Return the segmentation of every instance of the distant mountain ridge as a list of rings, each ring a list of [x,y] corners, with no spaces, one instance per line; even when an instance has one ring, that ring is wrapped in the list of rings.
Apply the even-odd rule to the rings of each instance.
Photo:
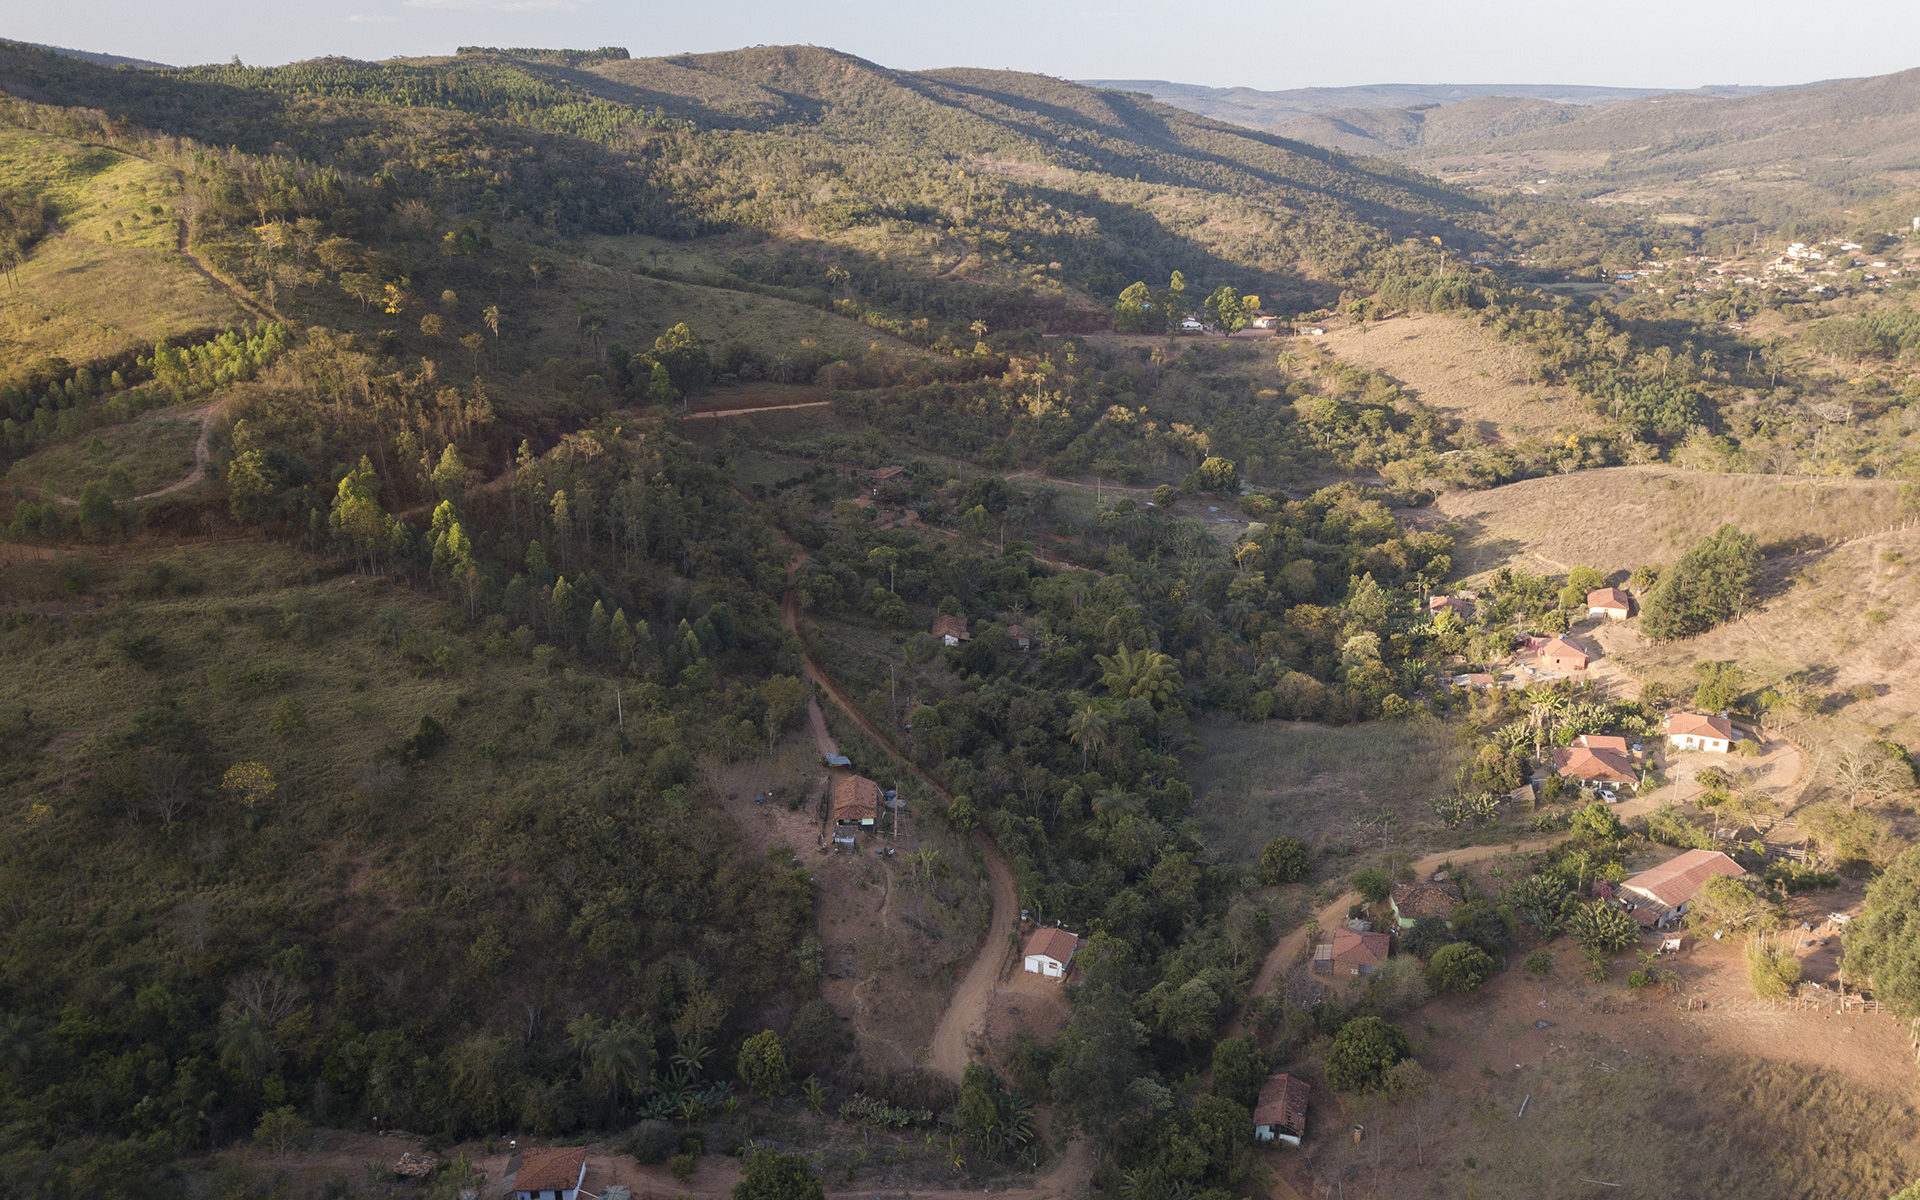
[[[1299,117],[1349,110],[1404,109],[1451,105],[1491,97],[1581,106],[1596,106],[1683,92],[1679,89],[1636,88],[1556,84],[1386,84],[1270,90],[1241,87],[1220,88],[1158,80],[1082,80],[1085,86],[1144,93],[1168,104],[1206,116],[1276,132]],[[1763,86],[1727,85],[1697,88],[1684,95],[1737,96],[1777,90]]]
[[[100,66],[125,66],[141,68],[168,68],[171,64],[111,54],[36,43],[23,43],[32,47]]]

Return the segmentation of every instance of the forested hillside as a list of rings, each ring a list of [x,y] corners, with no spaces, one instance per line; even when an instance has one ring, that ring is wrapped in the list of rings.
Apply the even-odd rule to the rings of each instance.
[[[1571,807],[1506,804],[1551,736],[1654,727],[1655,706],[1557,690],[1534,706],[1453,692],[1450,673],[1581,621],[1594,570],[1488,572],[1471,622],[1428,598],[1456,575],[1455,533],[1417,511],[1437,494],[1624,462],[1801,453],[1773,353],[1727,324],[1750,308],[1654,309],[1581,289],[1687,232],[1533,198],[1495,198],[1114,92],[993,70],[902,72],[811,46],[634,61],[622,50],[466,49],[446,59],[129,70],[0,42],[0,664],[0,911],[0,1168],[21,1196],[386,1195],[391,1173],[269,1167],[399,1129],[409,1145],[487,1155],[511,1138],[600,1142],[686,1179],[709,1160],[786,1149],[792,1171],[868,1188],[980,1191],[1055,1159],[1104,1196],[1227,1198],[1261,1186],[1250,1113],[1268,1066],[1320,1073],[1332,1039],[1424,996],[1419,976],[1311,1010],[1257,984],[1276,942],[1398,817],[1366,816],[1354,839],[1279,840],[1273,867],[1209,833],[1192,780],[1205,722],[1360,724],[1458,748],[1418,827],[1451,847],[1566,831]],[[1411,311],[1463,322],[1587,410],[1577,430],[1503,440],[1421,404],[1411,385],[1332,354],[1306,330]],[[1073,985],[990,1014],[1024,1017],[1012,1036],[986,1034],[999,958],[1040,922],[1081,932]],[[1622,832],[1592,817],[1527,883],[1533,936],[1551,940],[1580,888],[1620,866]],[[887,802],[843,856],[829,790],[856,772]],[[1891,364],[1911,349],[1906,323],[1865,316],[1851,337]],[[1520,919],[1486,903],[1466,939],[1502,949]],[[1910,460],[1883,387],[1887,470]],[[465,1158],[443,1164],[433,1195],[469,1187]]]

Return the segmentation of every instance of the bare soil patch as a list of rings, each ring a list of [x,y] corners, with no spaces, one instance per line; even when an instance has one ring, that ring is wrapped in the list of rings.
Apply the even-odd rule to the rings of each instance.
[[[1416,313],[1364,325],[1348,323],[1328,327],[1328,333],[1313,341],[1342,359],[1392,379],[1423,406],[1457,420],[1491,444],[1513,444],[1525,439],[1599,427],[1599,419],[1582,406],[1571,388],[1528,382],[1529,353],[1522,347],[1505,343],[1463,318]]]

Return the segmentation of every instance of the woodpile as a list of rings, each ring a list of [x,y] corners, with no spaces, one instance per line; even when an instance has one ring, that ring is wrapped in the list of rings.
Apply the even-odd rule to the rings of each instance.
[[[411,1151],[405,1151],[394,1163],[392,1169],[396,1177],[410,1179],[423,1179],[433,1174],[441,1164],[438,1156],[428,1153],[415,1154]]]

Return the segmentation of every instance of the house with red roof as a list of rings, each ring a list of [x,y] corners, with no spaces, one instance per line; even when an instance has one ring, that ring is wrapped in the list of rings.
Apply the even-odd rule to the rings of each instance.
[[[1034,931],[1025,947],[1023,963],[1025,972],[1039,974],[1048,978],[1062,978],[1067,973],[1080,940],[1078,936],[1058,927],[1042,927]]]
[[[1638,910],[1647,909],[1653,913],[1656,925],[1669,926],[1685,914],[1687,906],[1709,879],[1717,875],[1738,878],[1746,873],[1734,859],[1719,851],[1693,849],[1628,879],[1620,887],[1621,898],[1634,908],[1636,919],[1641,919]]]
[[[1631,611],[1631,598],[1625,591],[1614,587],[1606,587],[1590,591],[1587,597],[1588,617],[1627,620]]]
[[[1726,716],[1713,716],[1690,712],[1669,714],[1664,725],[1669,745],[1682,750],[1701,750],[1719,753],[1728,753],[1735,733],[1731,721]]]
[[[1552,670],[1575,671],[1587,669],[1590,659],[1588,653],[1564,637],[1557,636],[1540,640],[1535,649],[1536,658],[1541,666]]]
[[[1634,754],[1624,737],[1596,735],[1580,735],[1571,746],[1554,749],[1552,759],[1557,775],[1590,786],[1598,785],[1634,787],[1639,784],[1639,773]]]
[[[941,640],[944,645],[951,647],[971,640],[971,635],[966,620],[962,617],[943,614],[936,617],[931,627],[932,635]]]
[[[1389,957],[1390,941],[1385,933],[1365,932],[1342,928],[1333,931],[1328,939],[1315,945],[1312,967],[1314,973],[1368,977]]]
[[[525,1152],[511,1184],[511,1194],[515,1200],[577,1200],[586,1175],[586,1153],[583,1147],[531,1149]]]
[[[881,788],[874,781],[858,775],[841,775],[834,778],[830,786],[831,819],[836,827],[853,827],[861,829],[873,829],[876,823],[881,800]]]
[[[1280,1141],[1298,1147],[1306,1131],[1306,1115],[1310,1091],[1305,1081],[1283,1073],[1273,1075],[1263,1084],[1253,1114],[1256,1139],[1260,1141]]]

